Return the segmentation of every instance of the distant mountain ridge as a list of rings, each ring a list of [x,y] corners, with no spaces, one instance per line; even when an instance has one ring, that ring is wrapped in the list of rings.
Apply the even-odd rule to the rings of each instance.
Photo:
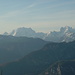
[[[19,37],[23,36],[28,37],[38,38],[42,38],[46,36],[46,34],[41,32],[36,32],[30,28],[20,27],[22,28],[19,28],[15,30],[13,30],[13,31],[9,33],[6,32],[2,35],[10,35]]]
[[[35,51],[42,48],[47,42],[41,39],[37,38],[33,38],[21,37],[7,36],[3,35],[5,36],[1,35],[0,36],[0,64],[1,64],[13,61],[17,60],[23,57],[29,53],[33,51]]]
[[[45,40],[50,41],[52,40],[54,42],[70,42],[75,40],[75,29],[71,28],[73,27],[65,26],[67,27],[62,27],[61,26],[60,31],[56,32],[56,31],[50,33],[46,36]]]
[[[10,33],[5,32],[3,35],[7,35],[18,36],[18,37],[23,36],[27,37],[40,38],[47,41],[58,42],[70,42],[75,40],[75,29],[71,28],[73,27],[65,26],[67,27],[62,27],[61,26],[60,31],[56,32],[58,31],[55,31],[47,33],[40,32],[36,32],[30,28],[28,28],[22,27],[15,30],[14,30]]]

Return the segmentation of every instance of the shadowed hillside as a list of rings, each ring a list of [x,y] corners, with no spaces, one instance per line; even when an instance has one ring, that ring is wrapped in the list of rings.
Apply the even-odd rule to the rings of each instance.
[[[0,35],[0,64],[12,61],[19,59],[23,57],[29,53],[36,50],[41,49],[47,42],[37,38],[36,39],[34,38],[20,37],[6,36],[4,36]]]
[[[38,75],[75,75],[75,60],[71,60],[69,61],[63,61],[53,64],[49,67],[43,72],[40,74]]]
[[[46,45],[41,49],[37,51],[35,51],[29,54],[22,59],[15,62],[9,63],[2,66],[2,67],[4,74],[5,75],[37,75],[44,71],[45,70],[52,64],[58,61],[65,60],[70,60],[75,59],[75,40],[74,42],[66,43],[50,43]]]

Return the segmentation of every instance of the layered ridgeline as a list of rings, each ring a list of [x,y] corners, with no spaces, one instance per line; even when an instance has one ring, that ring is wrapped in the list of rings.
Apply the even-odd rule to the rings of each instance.
[[[75,75],[75,60],[69,60],[67,61],[63,61],[55,63],[51,65],[44,71],[40,74],[38,75]]]
[[[29,53],[36,50],[41,49],[47,42],[37,38],[33,38],[21,37],[5,36],[1,35],[0,36],[0,64],[12,61],[19,59],[23,57]]]
[[[50,66],[54,63],[58,61],[66,60],[70,60],[75,59],[75,40],[74,42],[66,43],[50,43],[46,45],[41,49],[37,51],[35,51],[27,55],[23,58],[21,60],[17,60],[17,61],[2,65],[0,68],[3,70],[3,75],[38,75],[43,72]]]
[[[16,29],[17,30],[14,30],[10,33],[5,32],[4,35],[6,35],[19,36],[17,37],[23,36],[36,38],[40,38],[47,41],[58,42],[65,42],[63,41],[67,42],[74,41],[75,39],[75,29],[71,28],[73,27],[65,26],[67,27],[61,27],[59,31],[55,31],[47,33],[40,32],[36,32],[30,28],[24,28],[24,27]]]

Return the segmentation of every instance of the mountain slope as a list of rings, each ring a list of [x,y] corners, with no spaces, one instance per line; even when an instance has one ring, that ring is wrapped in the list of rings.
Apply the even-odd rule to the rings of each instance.
[[[75,75],[75,60],[70,60],[68,61],[63,61],[52,64],[49,68],[48,66],[48,69],[47,69],[42,73],[38,75]]]
[[[34,40],[34,38],[20,37],[6,36],[0,35],[0,64],[3,63],[9,62],[15,60],[19,59],[31,52],[42,48],[47,42],[40,39],[35,38]]]
[[[37,75],[44,71],[45,70],[52,64],[58,61],[66,60],[70,60],[75,59],[75,40],[74,42],[66,43],[50,43],[46,45],[41,49],[37,51],[35,51],[29,54],[22,59],[14,62],[3,65],[2,68],[4,72],[4,74],[2,75]]]

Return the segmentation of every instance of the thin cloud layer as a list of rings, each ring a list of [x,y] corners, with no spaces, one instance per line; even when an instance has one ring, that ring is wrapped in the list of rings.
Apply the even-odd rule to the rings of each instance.
[[[0,16],[0,31],[1,33],[8,30],[9,32],[9,29],[14,28],[14,29],[21,26],[31,27],[39,31],[43,31],[45,32],[49,31],[50,26],[51,27],[54,27],[54,31],[56,26],[59,30],[59,27],[64,25],[64,26],[68,25],[69,26],[73,26],[74,28],[75,24],[75,0],[24,0],[20,1],[16,0],[11,1],[7,0],[8,1],[4,0],[2,1],[0,1],[0,11],[1,9]],[[7,26],[7,28],[4,27]],[[4,30],[1,29],[4,28]],[[45,28],[46,26],[46,30]]]

